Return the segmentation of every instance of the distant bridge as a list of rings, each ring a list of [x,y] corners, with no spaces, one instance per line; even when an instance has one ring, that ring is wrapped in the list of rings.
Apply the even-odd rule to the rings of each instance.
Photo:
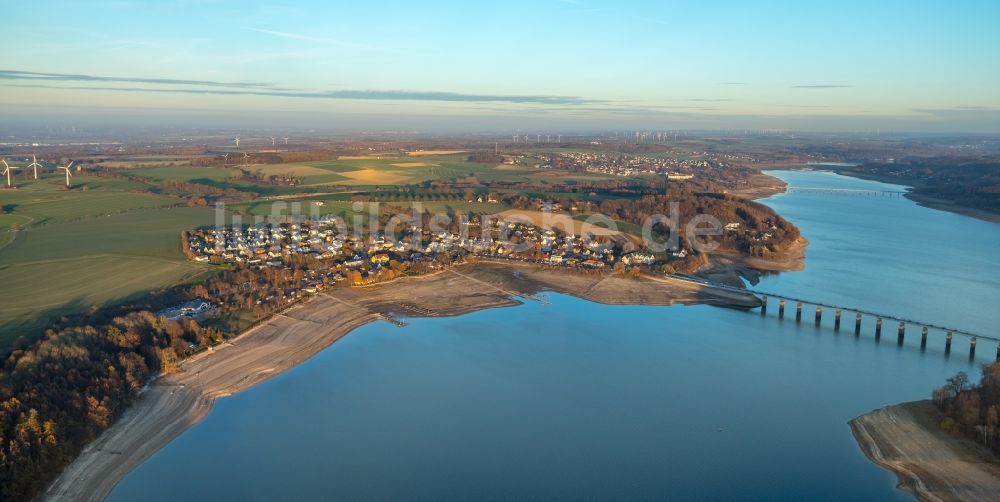
[[[818,187],[796,186],[788,186],[785,191],[792,192],[802,192],[821,193],[843,195],[872,196],[880,196],[895,197],[905,195],[906,191],[894,190],[858,189],[840,188]]]
[[[823,309],[831,309],[835,310],[834,329],[840,331],[842,312],[855,312],[854,336],[860,336],[863,315],[876,318],[875,337],[877,341],[881,339],[883,320],[898,321],[897,334],[897,343],[902,346],[905,336],[906,326],[911,325],[921,327],[921,350],[926,348],[928,329],[934,329],[946,333],[945,352],[950,353],[954,334],[969,337],[970,359],[974,357],[978,339],[990,340],[998,343],[996,359],[1000,360],[1000,337],[980,334],[969,331],[891,314],[879,313],[873,311],[847,306],[842,306],[809,300],[757,289],[741,288],[684,275],[674,275],[670,277],[729,291],[759,295],[761,299],[761,316],[767,313],[769,298],[778,298],[778,319],[784,319],[786,302],[795,302],[795,321],[802,322],[803,305],[811,305],[815,307],[814,322],[816,326],[821,326]]]

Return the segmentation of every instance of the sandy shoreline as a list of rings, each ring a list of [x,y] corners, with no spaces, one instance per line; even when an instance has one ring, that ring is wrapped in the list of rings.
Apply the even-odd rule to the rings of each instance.
[[[732,195],[752,200],[756,200],[778,194],[783,193],[787,190],[787,183],[776,177],[763,173],[759,173],[750,176],[750,186],[746,188],[741,189],[730,192]],[[780,169],[779,166],[774,169]]]
[[[527,297],[541,291],[554,291],[605,304],[639,304],[650,305],[705,304],[749,309],[758,305],[758,299],[752,295],[710,288],[681,280],[652,278],[628,279],[607,275],[588,275],[541,269],[524,264],[483,262],[423,277],[408,278],[364,288],[339,289],[322,294],[275,317],[221,346],[183,361],[178,371],[155,380],[136,403],[77,458],[43,494],[45,501],[103,500],[128,473],[209,413],[216,398],[235,394],[299,364],[358,327],[379,319],[381,314],[396,313],[406,316],[452,316],[480,310],[521,304],[511,294]]]
[[[899,480],[898,488],[914,495],[919,501],[985,501],[996,500],[1000,491],[1000,465],[991,453],[973,442],[946,434],[937,426],[934,406],[928,401],[920,401],[881,408],[850,421],[851,429],[862,450],[870,460],[894,472]]]

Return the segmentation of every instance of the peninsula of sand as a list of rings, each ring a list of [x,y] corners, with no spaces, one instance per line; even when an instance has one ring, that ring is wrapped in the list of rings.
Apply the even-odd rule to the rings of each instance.
[[[223,345],[183,361],[176,372],[162,376],[148,386],[138,401],[116,422],[70,464],[44,494],[46,501],[102,500],[132,470],[209,413],[215,399],[235,394],[306,360],[359,326],[393,315],[416,316],[453,316],[489,308],[514,306],[544,290],[568,294],[599,303],[656,305],[709,304],[739,308],[757,307],[760,300],[751,294],[724,290],[677,279],[645,277],[625,278],[605,273],[590,275],[543,269],[525,264],[478,262],[424,276],[408,278],[364,288],[343,288],[319,295],[276,316]]]
[[[881,408],[852,420],[850,426],[861,448],[869,459],[895,473],[899,481],[899,488],[912,494],[920,501],[996,501],[1000,495],[1000,465],[992,453],[974,442],[953,436],[941,430],[935,419],[936,411],[930,401],[920,401]]]

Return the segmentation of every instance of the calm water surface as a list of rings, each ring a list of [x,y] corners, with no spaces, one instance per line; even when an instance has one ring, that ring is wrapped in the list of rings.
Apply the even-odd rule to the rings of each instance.
[[[894,489],[894,476],[867,461],[852,439],[847,420],[882,405],[927,397],[932,388],[957,370],[977,371],[961,338],[950,358],[943,356],[941,335],[935,332],[926,353],[915,346],[920,334],[912,327],[906,346],[896,347],[894,325],[877,345],[867,323],[863,337],[776,319],[773,305],[769,316],[704,306],[682,307],[602,306],[554,293],[548,306],[532,304],[446,319],[415,319],[403,330],[381,323],[363,327],[300,366],[236,396],[220,400],[211,414],[129,475],[112,493],[110,500],[435,499],[627,499],[908,500],[908,496]],[[765,201],[798,225],[810,241],[806,271],[765,278],[760,288],[823,301],[856,305],[995,335],[1000,324],[1000,268],[993,257],[1000,246],[1000,226],[920,207],[905,199],[791,192]],[[819,172],[776,172],[793,186],[896,187]],[[978,363],[993,359],[995,344],[981,343]]]

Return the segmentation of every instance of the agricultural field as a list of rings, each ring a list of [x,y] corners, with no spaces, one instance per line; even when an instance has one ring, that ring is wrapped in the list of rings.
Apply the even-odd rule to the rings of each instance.
[[[348,200],[334,200],[318,198],[289,199],[258,201],[228,205],[227,210],[250,216],[271,217],[293,216],[310,217],[320,217],[328,215],[333,215],[343,218],[354,213],[352,203]],[[250,223],[249,218],[243,217],[243,223]]]
[[[418,184],[433,180],[452,181],[473,176],[482,182],[501,181],[525,181],[535,177],[552,175],[546,171],[528,167],[488,164],[468,162],[465,154],[453,154],[443,155],[432,154],[420,156],[380,156],[346,157],[331,161],[324,161],[278,164],[250,164],[246,169],[272,175],[290,175],[301,179],[301,185],[297,187],[288,187],[257,185],[234,177],[235,169],[191,167],[185,166],[130,169],[129,172],[156,182],[171,179],[254,192],[263,195],[289,195],[298,192],[320,191],[329,186],[346,186],[360,189],[381,186]],[[600,176],[580,175],[579,179],[600,179]]]
[[[543,186],[535,190],[498,190],[498,193],[520,195],[529,198],[534,198],[556,200],[585,200],[593,202],[601,202],[605,197],[597,194],[593,195],[587,193],[571,192],[562,192],[547,190]]]
[[[182,261],[147,258],[134,256],[95,255],[86,257],[47,261],[39,261],[0,266],[0,275],[3,279],[3,291],[7,299],[0,308],[0,350],[6,349],[12,341],[19,337],[30,339],[40,336],[48,323],[62,315],[85,312],[92,308],[121,301],[138,293],[183,282],[207,270],[202,267],[195,267]]]
[[[451,154],[449,155],[427,155],[415,157],[392,156],[343,158],[333,161],[282,165],[292,167],[303,166],[322,170],[326,174],[312,173],[302,176],[303,185],[332,184],[356,186],[393,185],[416,184],[431,180],[441,180],[450,181],[475,175],[481,181],[524,179],[535,171],[528,169],[500,169],[495,165],[468,162],[464,154]],[[329,180],[321,178],[332,174],[337,175],[339,179]]]
[[[411,157],[433,156],[448,155],[460,154],[467,152],[464,150],[416,150],[414,151],[410,151],[407,155]]]
[[[433,214],[495,214],[510,209],[509,205],[500,203],[472,202],[458,200],[453,201],[420,201],[421,207]],[[408,207],[408,203],[401,203],[405,205]]]
[[[16,225],[20,226],[30,222],[30,219],[14,215],[0,214],[0,251],[10,242],[13,237],[11,232],[12,226]]]
[[[169,167],[165,168],[129,169],[128,173],[145,178],[157,183],[168,180],[176,180],[208,186],[220,189],[233,189],[263,196],[288,195],[315,190],[307,188],[283,186],[263,185],[240,179],[238,169],[232,168],[190,167]],[[280,166],[290,166],[290,164],[280,164],[278,165],[250,165],[249,170],[259,170],[272,174],[285,174],[288,172],[279,169]]]
[[[643,227],[629,222],[618,220],[612,220],[615,229],[624,233],[641,238],[643,234]],[[581,221],[588,221],[589,218],[591,225],[603,228],[609,228],[609,226],[605,220],[600,215],[586,214],[580,214],[573,217],[574,220]]]
[[[183,166],[178,167],[157,167],[151,168],[129,169],[127,173],[150,179],[154,181],[177,180],[189,182],[195,180],[204,179],[215,180],[219,181],[232,179],[234,173],[239,172],[233,169],[201,167]]]
[[[122,168],[150,168],[180,166],[185,166],[190,165],[190,161],[201,156],[183,155],[171,155],[151,156],[136,155],[134,156],[123,156],[117,157],[113,160],[106,160],[99,163],[99,166],[113,169]]]
[[[102,217],[132,211],[153,209],[180,204],[180,199],[148,193],[94,190],[88,191],[38,191],[20,190],[15,193],[5,192],[0,196],[0,205],[8,212],[31,220],[31,224],[35,226],[45,224],[80,220],[89,218]]]
[[[18,337],[37,338],[54,318],[117,302],[147,291],[177,284],[209,271],[208,267],[187,261],[180,250],[180,231],[215,223],[215,211],[204,208],[170,207],[180,203],[179,199],[155,194],[115,189],[130,186],[112,183],[98,184],[109,180],[81,177],[73,177],[74,189],[68,191],[54,178],[19,183],[17,190],[0,190],[0,204],[8,214],[0,214],[0,294],[5,300],[0,307],[0,352]],[[9,228],[16,223],[22,228],[13,240]],[[104,187],[84,190],[83,186]]]

